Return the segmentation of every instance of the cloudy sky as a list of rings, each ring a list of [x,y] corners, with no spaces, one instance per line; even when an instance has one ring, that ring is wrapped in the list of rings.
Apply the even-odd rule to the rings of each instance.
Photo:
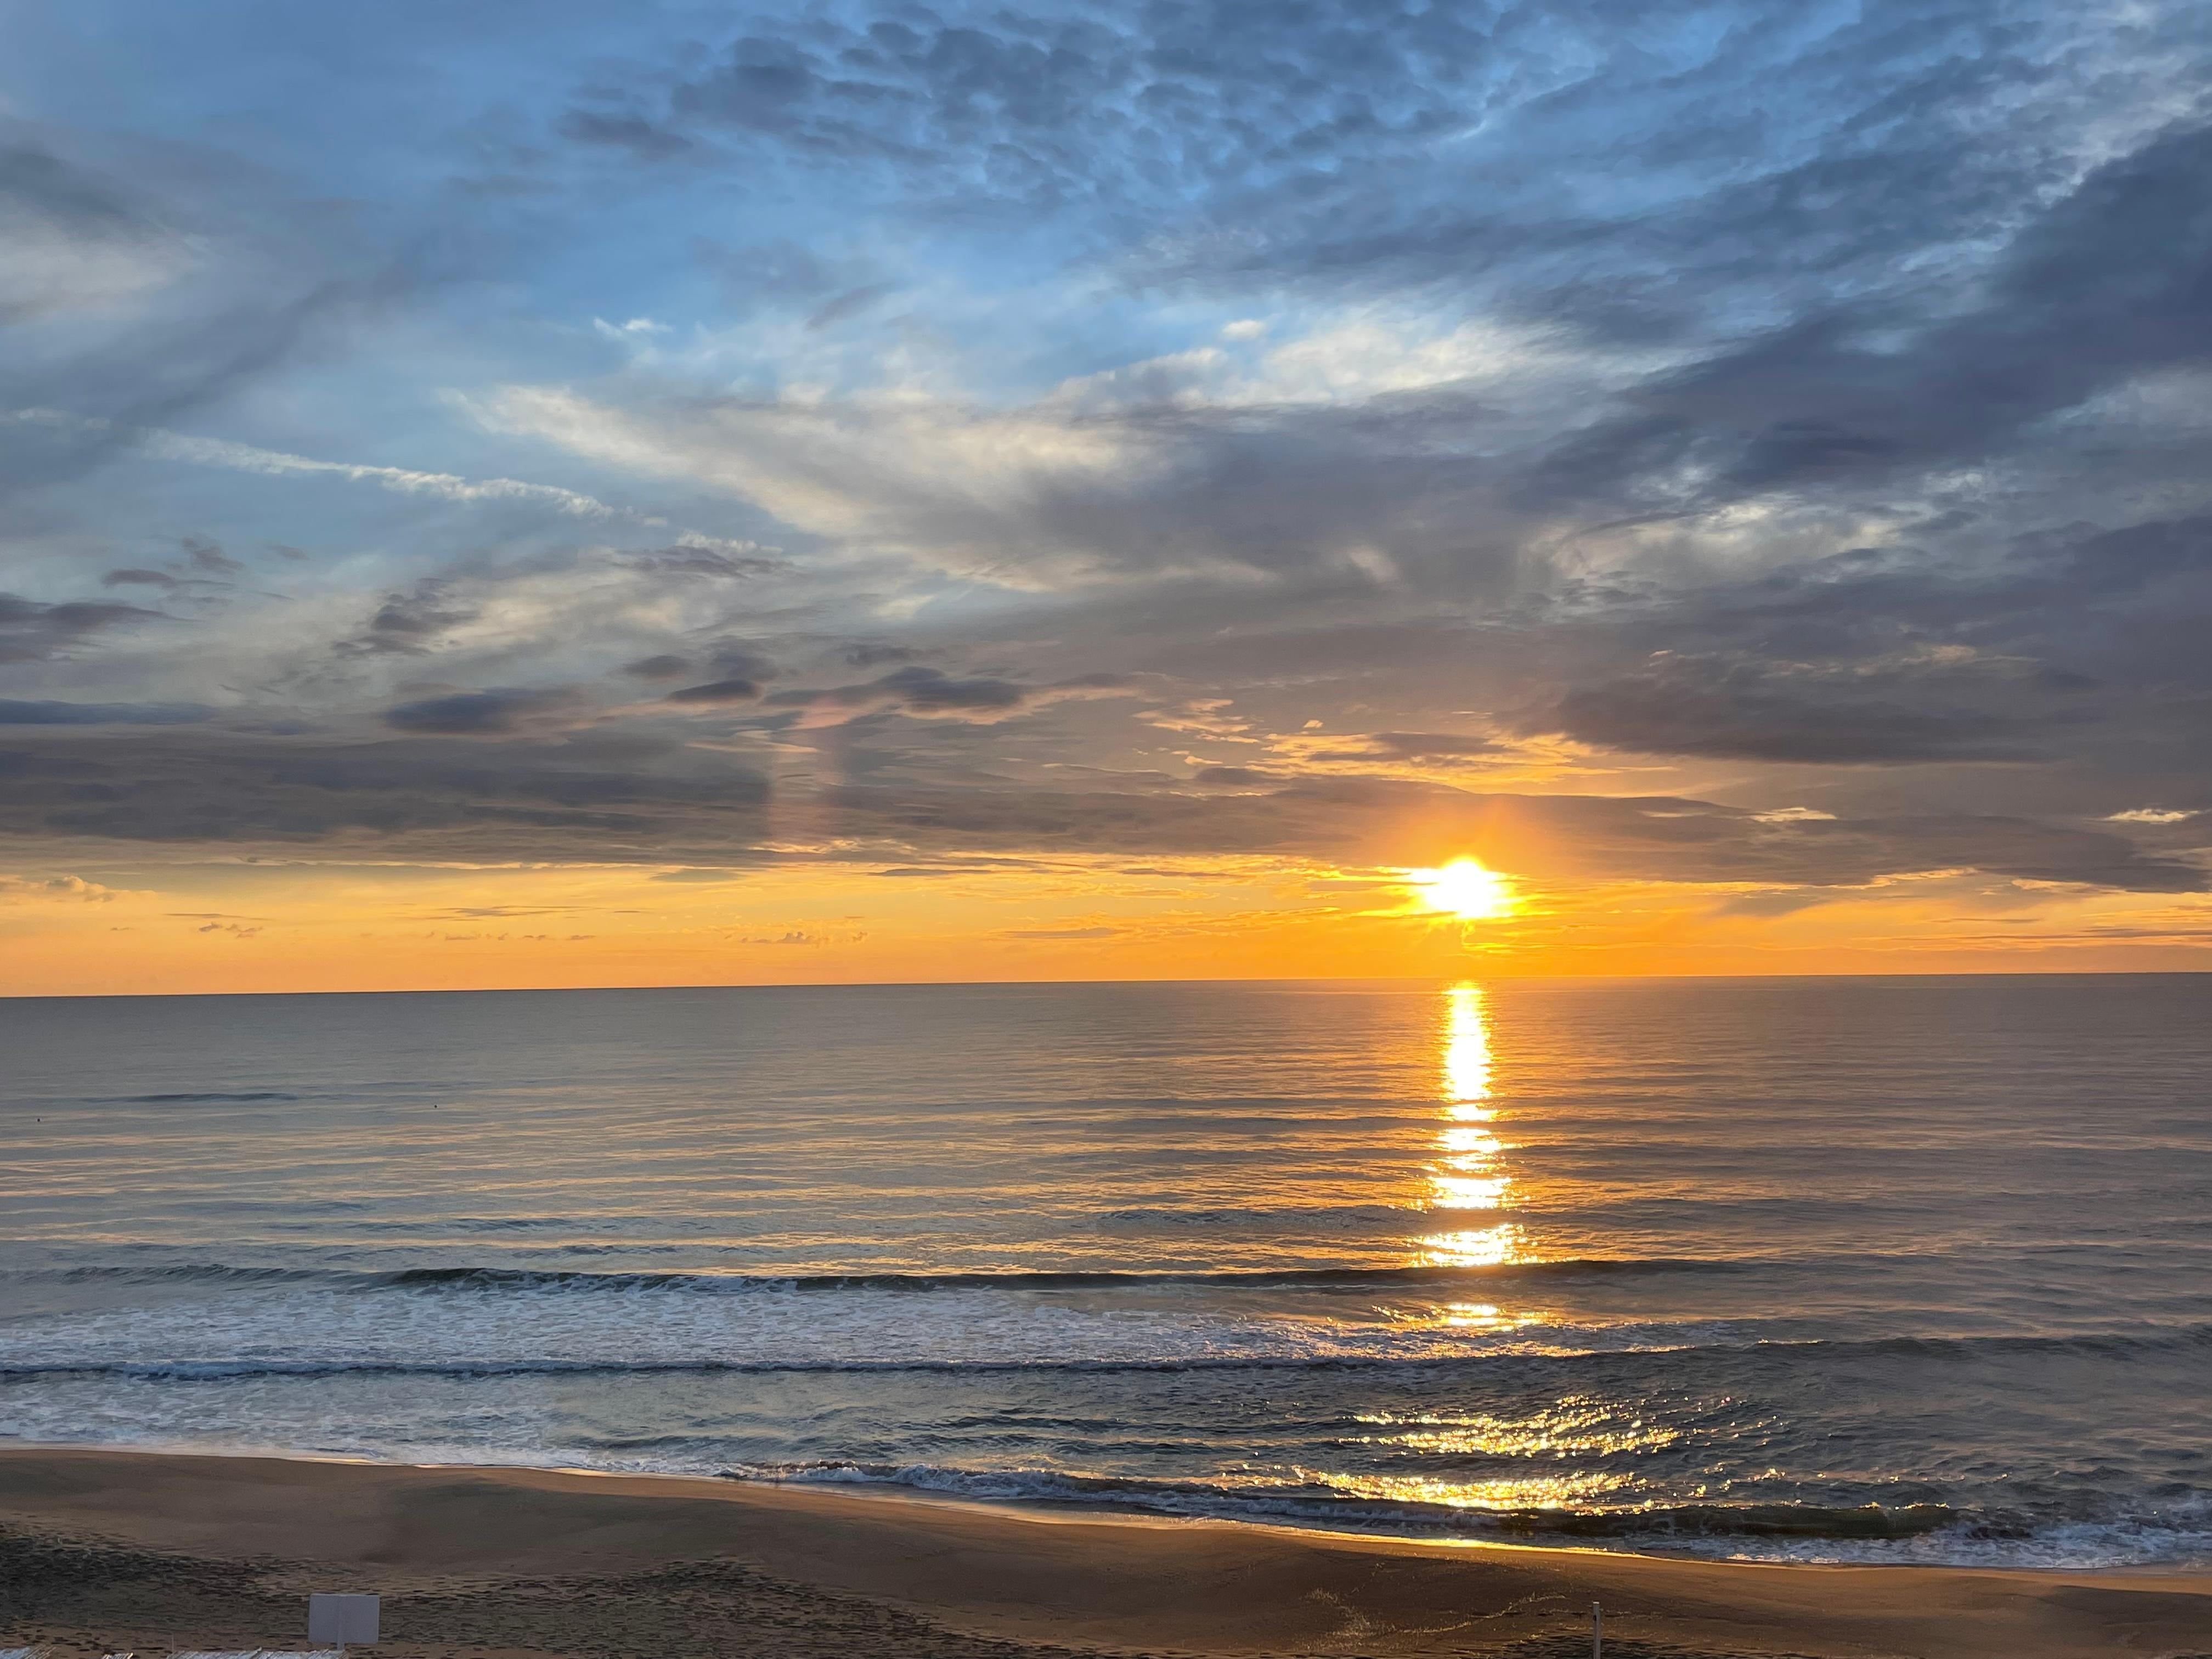
[[[2185,0],[1267,4],[322,5],[74,0],[9,7],[0,37],[0,991],[37,992],[942,978],[2189,967],[2212,961],[2212,9]],[[1425,907],[1406,873],[1462,856],[1508,878],[1511,911],[1468,923]]]

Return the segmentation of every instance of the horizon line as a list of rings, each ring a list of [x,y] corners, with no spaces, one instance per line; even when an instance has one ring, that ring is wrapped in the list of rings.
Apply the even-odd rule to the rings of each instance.
[[[1509,973],[1337,976],[1324,975],[1071,978],[1000,980],[925,979],[867,981],[694,982],[640,984],[461,987],[388,987],[349,989],[34,992],[0,992],[0,1002],[106,1000],[182,1000],[260,997],[550,994],[668,991],[800,991],[947,988],[1093,988],[1112,986],[1392,986],[1505,982],[1588,982],[2121,978],[2169,978],[2212,975],[2212,967],[2148,969],[2031,968],[1929,971],[1780,971],[1767,973]]]

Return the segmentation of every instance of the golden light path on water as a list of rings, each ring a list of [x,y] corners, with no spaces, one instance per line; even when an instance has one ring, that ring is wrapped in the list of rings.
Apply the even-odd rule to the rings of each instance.
[[[1494,1457],[1503,1468],[1488,1477],[1450,1477],[1420,1473],[1340,1472],[1317,1477],[1349,1497],[1476,1510],[1522,1510],[1584,1505],[1627,1484],[1627,1475],[1576,1462],[1660,1444],[1671,1437],[1599,1400],[1567,1395],[1547,1409],[1515,1418],[1443,1408],[1432,1413],[1364,1417],[1376,1431],[1361,1442],[1407,1459]],[[1519,1225],[1505,1217],[1515,1194],[1515,1175],[1504,1166],[1507,1147],[1495,1131],[1500,1111],[1494,1096],[1492,1040],[1483,988],[1467,982],[1443,990],[1437,1027],[1440,1121],[1423,1206],[1431,1211],[1500,1212],[1493,1224],[1431,1234],[1419,1241],[1422,1265],[1459,1267],[1498,1267],[1532,1258],[1533,1248]],[[1547,1322],[1543,1313],[1469,1300],[1425,1308],[1408,1320],[1431,1330],[1503,1338]]]
[[[1440,1158],[1431,1175],[1430,1207],[1455,1211],[1498,1211],[1507,1207],[1511,1179],[1501,1168],[1502,1145],[1489,1126],[1497,1115],[1492,1102],[1492,1054],[1484,994],[1480,985],[1461,984],[1444,991],[1440,1037],[1442,1093],[1446,1122],[1438,1135]],[[1424,1265],[1464,1267],[1499,1265],[1519,1258],[1523,1249],[1518,1228],[1503,1219],[1494,1225],[1438,1234],[1422,1240]]]

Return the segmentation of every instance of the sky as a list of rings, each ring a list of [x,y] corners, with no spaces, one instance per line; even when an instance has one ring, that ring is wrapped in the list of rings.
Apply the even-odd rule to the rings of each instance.
[[[0,994],[852,981],[2158,969],[2212,964],[2212,7],[2172,3],[1328,4],[296,5],[29,0],[0,9]],[[1428,870],[1491,870],[1490,903],[1438,908]]]

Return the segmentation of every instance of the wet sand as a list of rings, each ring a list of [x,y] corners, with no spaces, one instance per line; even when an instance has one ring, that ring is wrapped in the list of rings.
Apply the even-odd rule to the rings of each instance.
[[[1924,1656],[1924,1659],[2212,1655],[2212,1573],[2096,1574],[1740,1565],[1510,1547],[1414,1543],[1199,1522],[1124,1519],[721,1481],[23,1448],[0,1452],[0,1647],[35,1643],[64,1654],[305,1644],[305,1595],[313,1589],[380,1592],[388,1659],[628,1659],[631,1656],[743,1654],[760,1659],[1027,1659],[1090,1653],[1583,1656],[1589,1602],[1605,1603],[1608,1659],[1729,1655]]]

